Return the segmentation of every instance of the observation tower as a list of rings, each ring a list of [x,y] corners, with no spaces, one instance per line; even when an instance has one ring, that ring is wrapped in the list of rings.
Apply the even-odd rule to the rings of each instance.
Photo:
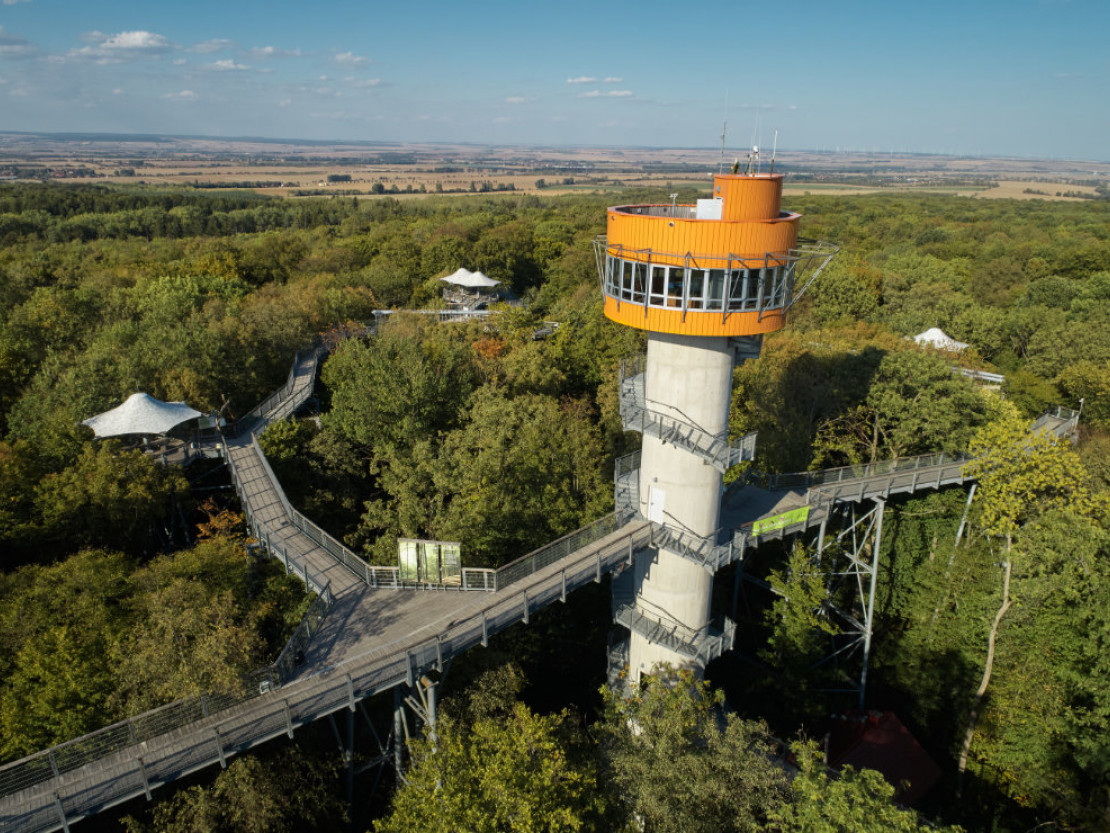
[[[607,318],[648,332],[647,357],[621,370],[621,413],[626,429],[643,433],[638,475],[632,462],[617,477],[617,508],[635,512],[652,522],[655,546],[636,557],[623,605],[614,593],[616,621],[631,631],[627,659],[631,684],[662,662],[703,671],[706,664],[732,645],[733,624],[725,620],[720,628],[710,627],[710,605],[714,573],[731,559],[728,534],[719,529],[723,474],[730,466],[754,458],[755,434],[731,443],[727,438],[734,362],[758,357],[763,335],[784,328],[787,311],[836,251],[835,247],[798,239],[799,214],[781,211],[782,174],[734,174],[715,175],[712,196],[693,205],[624,205],[607,210],[607,235],[597,241],[596,250]]]

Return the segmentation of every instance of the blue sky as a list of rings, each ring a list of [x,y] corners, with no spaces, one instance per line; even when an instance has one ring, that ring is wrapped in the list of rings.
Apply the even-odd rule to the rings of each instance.
[[[689,2],[424,2],[347,2],[104,0],[0,0],[0,130],[154,133],[337,140],[442,141],[521,144],[715,147],[727,113],[730,148],[769,143],[777,129],[781,148],[895,151],[1110,160],[1110,0],[981,0],[918,2],[860,0]]]

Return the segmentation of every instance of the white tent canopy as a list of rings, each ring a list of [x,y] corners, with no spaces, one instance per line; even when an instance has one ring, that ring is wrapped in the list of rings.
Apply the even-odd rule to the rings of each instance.
[[[484,288],[490,288],[499,285],[499,281],[490,278],[479,271],[472,272],[464,268],[460,268],[456,272],[449,276],[440,279],[454,285],[473,289]]]
[[[102,438],[133,434],[164,434],[180,423],[201,416],[201,412],[195,410],[183,402],[163,402],[143,393],[134,393],[120,406],[83,421],[82,424],[91,427],[98,438]]]
[[[968,348],[969,344],[957,341],[946,334],[939,328],[934,327],[924,332],[914,336],[914,341],[918,344],[929,346],[943,350],[958,352]]]

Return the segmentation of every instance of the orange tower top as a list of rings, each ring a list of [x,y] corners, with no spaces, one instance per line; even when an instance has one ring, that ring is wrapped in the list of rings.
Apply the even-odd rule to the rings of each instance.
[[[781,211],[782,174],[723,174],[715,176],[712,198],[698,200],[695,205],[627,205],[608,209],[607,236],[598,241],[599,267],[605,299],[605,315],[616,322],[650,331],[698,336],[752,336],[783,328],[786,310],[793,301],[795,273],[799,262],[811,259],[814,252],[797,250],[799,214]]]

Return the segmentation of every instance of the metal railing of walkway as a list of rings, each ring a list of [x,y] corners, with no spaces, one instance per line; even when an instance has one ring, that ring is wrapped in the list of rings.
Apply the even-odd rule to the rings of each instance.
[[[211,702],[206,713],[193,701],[171,704],[158,711],[175,717],[160,717],[150,713],[82,738],[0,768],[0,829],[50,831],[136,796],[211,764],[224,763],[232,755],[342,709],[353,709],[359,700],[402,684],[410,684],[423,672],[476,645],[487,645],[490,637],[518,622],[528,622],[530,615],[629,561],[651,533],[646,523],[628,522],[614,513],[515,562],[518,577],[511,590],[476,595],[468,615],[453,622],[432,638],[370,648],[335,666],[277,688],[259,687],[250,698],[214,710]],[[133,736],[131,727],[157,726],[158,731],[137,729]],[[84,751],[67,758],[62,748]],[[590,542],[577,550],[570,549],[584,540]],[[109,743],[109,731],[120,736]]]

